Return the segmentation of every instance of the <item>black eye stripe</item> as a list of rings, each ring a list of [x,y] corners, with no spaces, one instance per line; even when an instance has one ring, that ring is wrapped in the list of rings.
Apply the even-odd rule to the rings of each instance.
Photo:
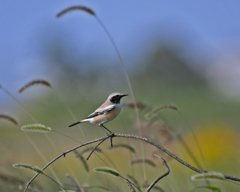
[[[120,102],[121,96],[120,95],[117,95],[113,96],[110,100],[111,102],[116,103]]]

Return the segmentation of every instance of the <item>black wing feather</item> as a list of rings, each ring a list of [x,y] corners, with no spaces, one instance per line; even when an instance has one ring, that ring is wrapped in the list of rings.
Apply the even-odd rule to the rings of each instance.
[[[84,119],[87,119],[95,117],[100,115],[105,114],[111,111],[116,108],[116,105],[112,105],[105,108],[101,109],[99,109],[97,110],[92,113],[86,118]]]

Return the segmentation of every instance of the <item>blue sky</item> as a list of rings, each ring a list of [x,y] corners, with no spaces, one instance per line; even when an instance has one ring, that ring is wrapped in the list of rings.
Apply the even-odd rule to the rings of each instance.
[[[210,1],[204,0],[198,1],[186,0],[176,1],[168,0],[132,1],[120,0],[111,1],[103,0],[74,1],[52,0],[29,0],[19,1],[11,0],[3,1],[0,1],[0,24],[1,28],[0,33],[0,83],[11,91],[16,92],[18,88],[30,80],[37,78],[44,78],[51,79],[42,64],[41,56],[42,52],[41,47],[42,43],[44,37],[52,38],[56,35],[60,38],[65,39],[66,43],[73,43],[76,50],[84,52],[92,51],[101,54],[105,54],[115,57],[116,55],[108,39],[102,29],[93,17],[85,13],[75,12],[58,19],[55,16],[57,12],[71,5],[84,5],[92,8],[108,28],[116,42],[123,57],[139,51],[141,46],[155,37],[170,34],[180,41],[186,43],[187,49],[191,50],[193,54],[211,58],[222,54],[228,47],[232,45],[239,47],[240,39],[240,13],[239,9],[240,5],[240,1],[229,0],[221,1],[212,0]],[[0,94],[0,99],[3,98]]]

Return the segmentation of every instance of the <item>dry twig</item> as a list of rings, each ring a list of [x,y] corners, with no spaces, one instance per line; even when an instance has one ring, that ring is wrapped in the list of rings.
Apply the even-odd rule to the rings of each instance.
[[[165,160],[161,157],[155,154],[154,155],[159,158],[163,161],[163,165],[164,165],[167,171],[167,172],[159,177],[150,184],[146,191],[147,192],[148,192],[153,188],[156,183],[164,177],[168,175],[170,172],[170,170]]]

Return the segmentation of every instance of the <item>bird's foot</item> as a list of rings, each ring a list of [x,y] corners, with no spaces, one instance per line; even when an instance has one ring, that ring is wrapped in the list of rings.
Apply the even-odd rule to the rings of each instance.
[[[110,137],[114,135],[114,132],[110,132],[110,133],[105,134]]]
[[[113,148],[113,144],[112,140],[114,133],[115,132],[111,132],[106,134],[109,138],[110,137],[111,148],[112,146]]]

